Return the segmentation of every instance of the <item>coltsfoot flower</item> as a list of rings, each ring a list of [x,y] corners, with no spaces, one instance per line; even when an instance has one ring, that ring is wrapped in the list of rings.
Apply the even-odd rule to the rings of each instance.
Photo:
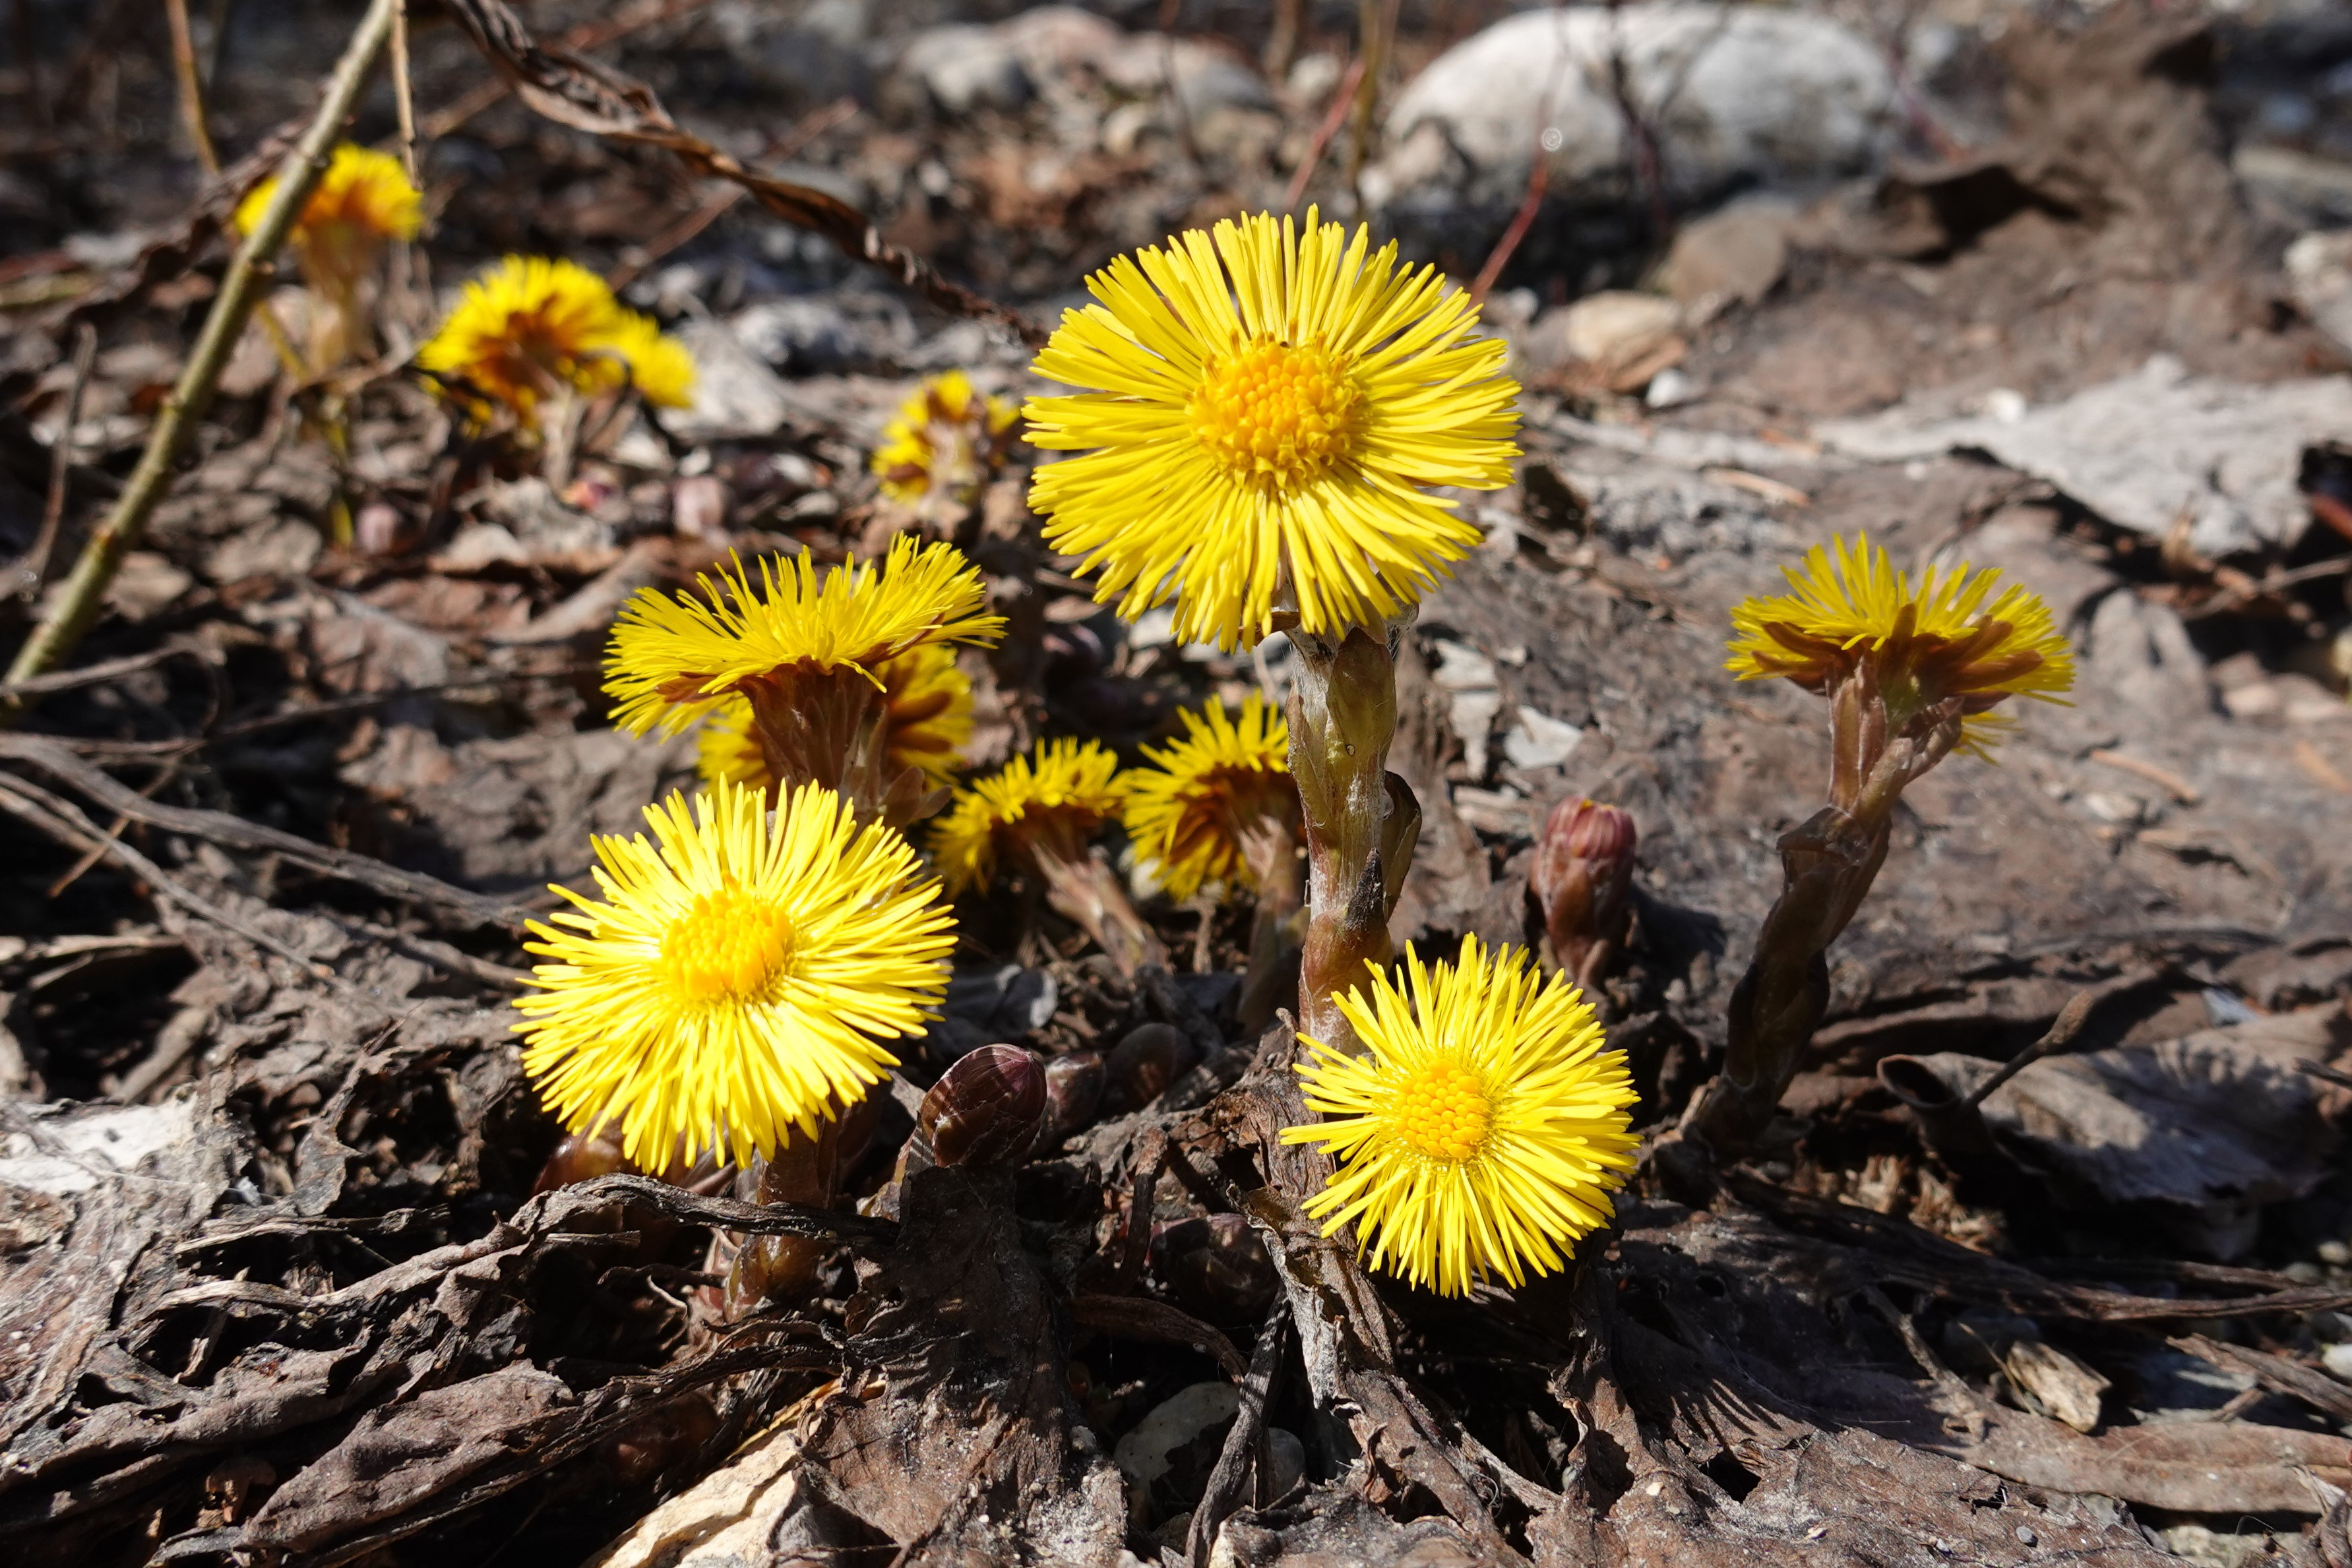
[[[1161,884],[1171,899],[1188,901],[1205,886],[1255,886],[1244,836],[1268,817],[1296,818],[1297,796],[1286,767],[1287,726],[1271,706],[1255,693],[1244,699],[1237,720],[1228,717],[1223,703],[1212,701],[1201,714],[1183,710],[1184,737],[1162,748],[1142,748],[1152,766],[1129,772],[1124,823],[1139,856],[1159,865]]]
[[[1321,223],[1311,209],[1303,228],[1267,214],[1225,222],[1118,259],[1087,283],[1097,303],[1068,313],[1034,364],[1040,376],[1087,391],[1031,400],[1024,412],[1033,445],[1087,454],[1038,470],[1030,503],[1048,518],[1045,538],[1102,573],[1098,594],[1129,618],[1174,597],[1176,638],[1228,648],[1257,643],[1292,608],[1306,632],[1338,635],[1352,625],[1373,625],[1414,602],[1477,540],[1479,531],[1427,487],[1499,488],[1511,482],[1517,385],[1502,374],[1506,344],[1474,335],[1478,308],[1432,268],[1402,269],[1394,244],[1373,253],[1367,228]]]
[[[689,803],[681,794],[646,810],[654,835],[596,839],[598,901],[557,887],[573,907],[531,927],[537,991],[518,999],[526,1067],[554,1113],[574,1132],[621,1120],[625,1157],[653,1169],[721,1151],[740,1163],[772,1153],[794,1128],[806,1137],[897,1063],[882,1041],[919,1033],[946,985],[954,924],[902,836],[874,823],[860,827],[835,794],[810,785],[787,792],[772,816],[761,792],[724,783]]]
[[[808,555],[761,560],[756,581],[739,559],[731,570],[698,579],[699,596],[641,590],[620,612],[608,647],[606,692],[619,702],[614,723],[633,733],[678,733],[745,683],[800,666],[821,674],[849,669],[877,690],[886,688],[882,665],[917,648],[956,643],[992,645],[1002,636],[1005,620],[986,611],[987,588],[979,572],[951,544],[919,542],[901,534],[878,567],[869,560],[818,570]]]
[[[633,383],[650,402],[680,407],[689,402],[695,367],[684,346],[662,335],[654,321],[621,305],[602,277],[568,260],[510,256],[466,284],[457,306],[416,355],[418,368],[444,379],[449,392],[463,402],[478,393],[510,409],[525,425],[536,425],[540,404],[565,391],[591,396]]]
[[[415,239],[421,221],[421,195],[397,158],[345,142],[334,150],[326,171],[296,221],[290,238],[307,270],[324,271],[350,278],[366,268],[388,241]],[[251,235],[278,190],[275,175],[256,186],[240,203],[234,217],[240,234]]]
[[[927,643],[881,662],[875,670],[882,689],[886,773],[892,775],[912,768],[932,787],[950,786],[961,764],[961,748],[970,741],[973,727],[971,685],[957,667],[951,647]],[[707,788],[727,780],[764,790],[773,783],[753,723],[750,701],[731,694],[721,701],[699,734],[698,758],[699,773]]]
[[[1095,741],[1065,737],[1039,744],[1031,757],[1015,757],[996,771],[958,792],[931,832],[931,852],[951,896],[991,882],[1003,858],[1045,851],[1071,860],[1086,860],[1085,844],[1103,821],[1118,818],[1128,792],[1115,756]]]
[[[903,402],[897,416],[885,428],[883,444],[873,453],[869,465],[886,496],[909,507],[971,506],[982,486],[1000,469],[1013,441],[1018,412],[1007,398],[979,394],[963,371],[954,370],[929,379]]]
[[[1928,568],[1916,588],[1884,550],[1859,535],[1810,549],[1800,567],[1784,569],[1790,593],[1747,599],[1731,612],[1736,632],[1727,667],[1741,680],[1785,678],[1819,694],[1868,661],[1893,729],[1924,708],[1958,696],[1964,714],[1961,747],[1984,756],[2010,720],[1984,716],[2011,695],[2062,703],[2074,678],[2071,650],[2042,600],[2021,585],[2011,583],[1994,598],[1999,569],[1972,572],[1966,562],[1946,574]]]
[[[1446,1295],[1466,1295],[1476,1279],[1492,1274],[1515,1286],[1561,1267],[1577,1239],[1605,1224],[1614,1211],[1612,1195],[1635,1164],[1629,1113],[1636,1097],[1621,1051],[1611,1050],[1582,994],[1559,976],[1540,982],[1525,954],[1507,947],[1491,954],[1465,937],[1458,963],[1425,967],[1409,946],[1402,988],[1374,967],[1367,986],[1335,998],[1367,1052],[1351,1058],[1302,1035],[1314,1059],[1297,1065],[1308,1106],[1328,1119],[1282,1132],[1285,1143],[1318,1143],[1342,1163],[1325,1189],[1306,1205],[1329,1234],[1352,1222],[1374,1265]]]

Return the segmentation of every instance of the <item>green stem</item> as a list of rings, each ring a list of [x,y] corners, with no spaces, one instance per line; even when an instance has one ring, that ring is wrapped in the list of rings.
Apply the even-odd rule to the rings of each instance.
[[[104,591],[126,554],[137,544],[211,403],[220,375],[273,273],[271,265],[326,169],[330,152],[389,35],[399,0],[373,0],[328,82],[319,111],[278,171],[277,186],[256,227],[236,251],[184,369],[160,412],[148,444],[114,507],[93,533],[55,603],[16,655],[5,679],[12,685],[51,670],[69,653],[97,618]],[[0,708],[0,725],[21,716],[21,709]]]

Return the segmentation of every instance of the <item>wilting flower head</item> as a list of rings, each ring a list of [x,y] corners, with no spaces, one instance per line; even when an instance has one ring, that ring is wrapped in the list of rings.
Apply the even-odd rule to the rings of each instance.
[[[1510,483],[1517,385],[1501,374],[1506,344],[1473,335],[1478,308],[1430,267],[1401,269],[1394,244],[1372,254],[1368,229],[1322,224],[1311,209],[1303,230],[1270,214],[1223,222],[1118,260],[1088,281],[1097,304],[1069,312],[1034,364],[1038,374],[1089,392],[1032,400],[1024,410],[1034,446],[1089,452],[1038,470],[1031,505],[1049,517],[1045,538],[1103,572],[1098,598],[1118,596],[1129,619],[1174,596],[1178,640],[1246,646],[1274,629],[1276,611],[1293,603],[1305,632],[1334,634],[1381,621],[1415,601],[1478,538],[1477,529],[1424,487],[1497,488]]]
[[[884,705],[885,774],[892,778],[910,768],[919,772],[927,785],[936,788],[950,785],[961,762],[960,748],[969,742],[972,730],[971,683],[958,670],[950,647],[927,643],[879,663],[875,672],[881,684]],[[699,773],[707,788],[729,781],[764,790],[773,783],[753,725],[751,703],[738,695],[723,698],[700,733],[698,756]]]
[[[414,239],[421,219],[421,195],[397,158],[345,142],[335,148],[326,171],[298,217],[290,237],[308,271],[347,282],[364,271],[388,241]],[[240,233],[251,235],[278,190],[275,175],[256,186],[239,204],[234,218]]]
[[[1282,1132],[1285,1143],[1320,1143],[1342,1164],[1306,1209],[1331,1233],[1353,1221],[1374,1265],[1446,1295],[1466,1295],[1475,1277],[1492,1273],[1515,1285],[1560,1267],[1577,1239],[1604,1224],[1614,1211],[1611,1195],[1635,1164],[1629,1111],[1636,1099],[1622,1052],[1606,1049],[1602,1032],[1579,990],[1559,977],[1540,983],[1524,954],[1509,947],[1491,955],[1465,937],[1458,964],[1425,967],[1409,946],[1402,988],[1374,967],[1369,987],[1339,995],[1337,1003],[1367,1051],[1350,1058],[1303,1036],[1314,1061],[1298,1064],[1307,1105],[1328,1119]]]
[[[978,394],[962,371],[955,370],[929,378],[902,403],[898,414],[885,428],[883,444],[873,454],[870,465],[887,496],[908,507],[919,507],[936,497],[958,505],[969,505],[985,482],[1001,466],[1013,441],[1012,429],[1019,415],[1010,400]]]
[[[519,998],[526,1066],[554,1112],[575,1132],[621,1118],[626,1158],[656,1167],[722,1149],[739,1162],[772,1151],[793,1127],[814,1136],[818,1120],[860,1097],[896,1061],[879,1041],[917,1034],[944,989],[954,929],[903,837],[877,825],[858,826],[835,794],[812,785],[787,792],[772,817],[760,792],[724,783],[691,803],[677,794],[645,813],[656,837],[596,839],[598,902],[558,887],[574,907],[531,927],[537,993]]]
[[[1118,816],[1127,793],[1115,757],[1095,741],[1064,738],[1041,743],[1031,757],[1016,757],[992,774],[958,793],[931,832],[931,853],[951,896],[992,880],[1001,857],[1017,853],[1042,841],[1066,853],[1084,844],[1104,820]]]
[[[614,723],[633,733],[681,731],[741,683],[793,665],[828,671],[850,667],[882,688],[881,665],[915,648],[950,643],[993,644],[1003,633],[1004,618],[986,612],[987,587],[977,571],[951,544],[920,543],[901,534],[879,568],[870,561],[828,568],[821,576],[808,555],[761,560],[757,584],[740,560],[716,579],[699,578],[700,596],[641,590],[620,612],[608,650],[606,691],[619,702]]]
[[[1980,716],[2011,695],[2060,703],[2073,684],[2074,665],[2068,644],[2039,596],[2013,583],[1988,603],[2000,573],[1993,568],[1972,574],[1966,562],[1945,575],[1927,568],[1916,589],[1884,550],[1861,535],[1810,549],[1801,568],[1783,569],[1792,592],[1744,601],[1731,612],[1736,632],[1727,667],[1742,680],[1783,677],[1820,693],[1868,661],[1894,726],[1948,697],[1963,700],[1963,747],[1983,755],[2001,722]]]
[[[563,386],[586,395],[607,392],[633,382],[650,402],[679,407],[688,402],[694,376],[691,356],[648,319],[621,305],[602,277],[567,260],[510,256],[466,285],[457,304],[416,356],[418,368],[446,379],[456,397],[476,392],[509,407],[527,424],[534,423],[539,404]]]
[[[1179,714],[1187,734],[1164,748],[1143,748],[1153,766],[1129,773],[1125,824],[1140,857],[1159,863],[1162,885],[1172,899],[1188,900],[1205,884],[1249,884],[1251,878],[1241,835],[1254,823],[1274,813],[1297,812],[1297,795],[1286,762],[1288,734],[1286,723],[1264,698],[1254,694],[1244,698],[1238,722],[1228,718],[1223,704],[1213,700],[1199,716],[1188,710]]]

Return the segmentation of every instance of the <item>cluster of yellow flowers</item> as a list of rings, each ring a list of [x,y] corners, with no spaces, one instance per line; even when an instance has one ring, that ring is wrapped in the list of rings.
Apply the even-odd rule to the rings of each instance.
[[[885,1043],[918,1032],[943,990],[955,935],[943,901],[1019,864],[1055,883],[1077,877],[1097,829],[1117,821],[1174,898],[1248,887],[1250,825],[1298,810],[1284,719],[1261,699],[1182,715],[1184,735],[1129,771],[1097,741],[1057,737],[955,791],[926,839],[935,882],[901,831],[939,805],[972,734],[972,689],[954,653],[1002,637],[983,579],[952,546],[898,538],[881,564],[737,563],[688,596],[643,591],[617,622],[606,668],[623,727],[674,733],[701,722],[703,798],[648,809],[654,839],[598,841],[600,901],[581,897],[538,935],[540,993],[523,1002],[528,1065],[573,1128],[622,1119],[629,1155],[659,1162],[723,1147],[742,1160],[835,1114],[896,1063]],[[1033,400],[1024,413],[1036,445],[1085,454],[1041,468],[1032,492],[1050,544],[1077,553],[1129,618],[1173,598],[1179,637],[1233,649],[1285,628],[1336,638],[1407,611],[1477,537],[1433,487],[1494,488],[1508,482],[1516,392],[1466,295],[1316,216],[1223,223],[1113,264],[1038,358],[1037,372],[1079,391]],[[1375,964],[1337,1003],[1362,1052],[1308,1038],[1299,1073],[1315,1121],[1283,1135],[1325,1147],[1339,1168],[1308,1208],[1332,1230],[1352,1223],[1373,1262],[1449,1295],[1559,1269],[1580,1239],[1605,1223],[1636,1148],[1627,1067],[1574,985],[1471,939],[1450,964],[1406,954],[1402,984]],[[2009,695],[2057,698],[2072,677],[2063,643],[2033,596],[1961,571],[1913,585],[1865,540],[1810,557],[1789,595],[1740,607],[1731,669],[1744,679],[1781,675],[1820,691],[1865,671],[1896,727],[1927,714],[1985,744],[1985,715]],[[643,332],[564,264],[512,261],[477,286],[420,362],[526,411],[551,381],[583,387],[625,369],[650,397],[677,388]],[[890,486],[929,485],[942,424],[993,438],[1013,416],[957,376],[919,392],[873,465]]]
[[[569,260],[509,256],[466,285],[457,304],[415,357],[415,363],[477,419],[485,422],[501,406],[526,428],[536,427],[541,406],[553,397],[594,395],[631,385],[650,403],[678,408],[689,403],[695,378],[693,358],[680,342],[661,333],[654,319],[622,306],[603,278]]]

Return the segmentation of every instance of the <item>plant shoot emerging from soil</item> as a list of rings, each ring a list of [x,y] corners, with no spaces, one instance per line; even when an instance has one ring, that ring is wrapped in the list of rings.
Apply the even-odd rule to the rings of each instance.
[[[1466,937],[1457,963],[1426,966],[1409,946],[1402,986],[1374,967],[1366,985],[1338,998],[1365,1051],[1350,1056],[1302,1035],[1314,1060],[1297,1065],[1308,1106],[1327,1119],[1283,1131],[1285,1142],[1322,1145],[1342,1166],[1306,1208],[1331,1234],[1352,1222],[1373,1265],[1446,1296],[1467,1295],[1475,1281],[1492,1275],[1514,1286],[1560,1268],[1578,1239],[1606,1223],[1614,1211],[1611,1196],[1635,1165],[1629,1112],[1636,1098],[1622,1052],[1606,1048],[1602,1030],[1580,991],[1559,976],[1545,982],[1518,949],[1488,951]]]
[[[876,824],[860,825],[833,792],[809,785],[787,792],[772,815],[761,792],[724,782],[690,803],[680,794],[646,810],[654,835],[595,839],[597,901],[558,886],[573,908],[531,926],[537,993],[520,998],[526,1065],[553,1112],[574,1132],[621,1119],[625,1157],[654,1169],[722,1150],[740,1164],[772,1154],[794,1127],[807,1137],[897,1063],[880,1041],[918,1034],[945,988],[953,924],[903,837]]]

